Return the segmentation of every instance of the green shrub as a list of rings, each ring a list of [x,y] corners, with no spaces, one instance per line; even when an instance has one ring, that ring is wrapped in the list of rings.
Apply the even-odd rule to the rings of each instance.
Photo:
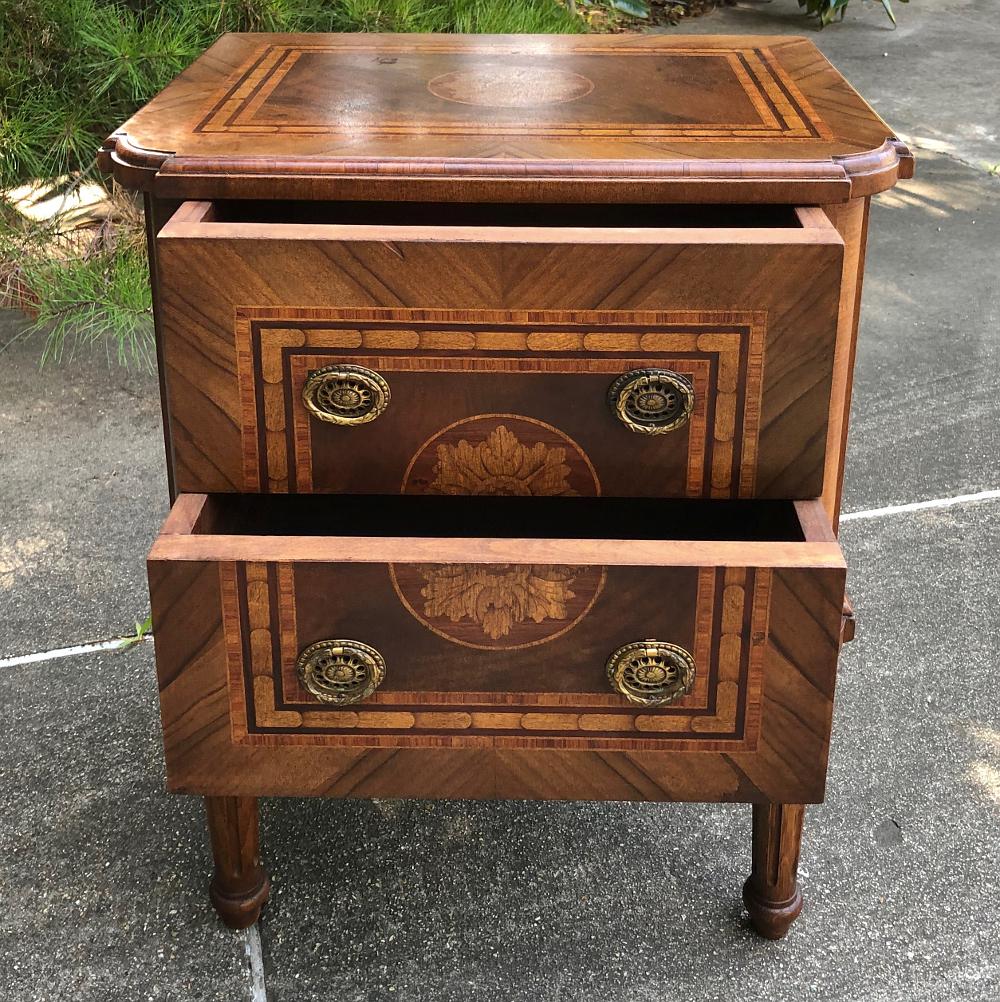
[[[155,94],[225,31],[353,31],[542,33],[582,31],[586,24],[559,0],[221,0],[142,0],[128,4],[111,0],[0,0],[0,187],[6,188],[27,180],[51,178],[90,168],[97,146],[109,132]]]
[[[850,0],[798,0],[799,7],[805,9],[807,14],[817,17],[821,28],[829,24],[837,17],[844,18]],[[896,24],[895,14],[892,7],[891,0],[879,0],[894,25]],[[900,0],[900,1],[907,4],[910,0]]]
[[[94,225],[71,230],[58,216],[38,223],[21,218],[7,206],[0,206],[0,298],[7,305],[21,306],[35,321],[21,335],[43,328],[47,338],[42,360],[71,358],[79,348],[101,343],[120,364],[152,364],[151,306],[144,230],[140,211],[131,196],[114,188],[105,217]],[[51,186],[43,195],[57,197],[72,185]]]
[[[226,31],[334,31],[547,33],[618,27],[626,15],[646,17],[650,12],[649,0],[415,0],[13,0],[0,0],[0,190],[28,182],[49,182],[56,187],[98,180],[94,156],[101,141]],[[148,357],[151,342],[149,293],[140,217],[125,193],[116,193],[112,218],[97,229],[69,233],[57,217],[35,225],[15,216],[0,197],[0,305],[21,305],[37,315],[35,326],[50,332],[45,356],[58,358],[109,333],[114,356],[125,362]],[[797,0],[823,26],[845,11],[849,0]],[[672,0],[670,10],[698,13],[711,6],[710,0]],[[880,0],[891,18],[891,0]]]

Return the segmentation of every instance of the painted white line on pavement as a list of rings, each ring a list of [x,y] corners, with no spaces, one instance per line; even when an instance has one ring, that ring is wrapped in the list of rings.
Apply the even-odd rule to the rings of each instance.
[[[256,923],[245,930],[245,948],[249,966],[250,980],[250,1002],[267,1002],[267,996],[264,975],[261,940],[257,924]]]
[[[116,649],[120,648],[125,641],[121,638],[110,640],[88,643],[24,655],[0,659],[0,668],[4,668],[47,661],[65,657],[70,657],[99,651]],[[142,642],[152,641],[152,634],[147,634],[142,638]]]
[[[1000,490],[987,490],[976,493],[890,506],[842,514],[840,518],[840,523],[924,510],[945,508],[956,505],[980,502],[1000,499]]]
[[[992,489],[979,492],[929,500],[846,513],[841,515],[840,524],[924,510],[940,509],[958,505],[987,501],[1000,500],[1000,489]],[[89,643],[13,657],[0,658],[0,668],[12,667],[118,648],[126,641],[122,638]],[[142,642],[151,642],[153,638],[152,632],[142,636]]]

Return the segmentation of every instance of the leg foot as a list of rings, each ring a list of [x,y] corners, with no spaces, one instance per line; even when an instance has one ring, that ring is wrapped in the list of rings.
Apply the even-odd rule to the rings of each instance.
[[[206,797],[205,802],[215,867],[209,890],[210,899],[222,921],[230,928],[243,929],[255,923],[268,897],[270,888],[269,879],[260,861],[259,848],[258,808],[256,798],[230,797]]]
[[[804,806],[797,804],[753,804],[752,872],[743,889],[743,899],[749,913],[751,923],[756,932],[765,938],[775,940],[783,938],[802,909],[802,896],[798,886],[797,875],[804,811]]]

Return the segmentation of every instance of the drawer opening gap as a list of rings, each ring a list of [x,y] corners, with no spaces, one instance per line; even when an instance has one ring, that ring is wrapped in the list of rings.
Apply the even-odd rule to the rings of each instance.
[[[518,204],[349,201],[336,202],[219,200],[213,203],[212,211],[202,219],[201,223],[324,224],[458,227],[481,226],[487,227],[634,228],[767,228],[802,229],[802,222],[794,207],[785,205],[561,204]]]
[[[729,500],[476,497],[353,495],[234,495],[209,495],[191,531],[197,535],[322,536],[461,538],[671,540],[693,541],[806,542],[806,535],[795,502],[777,500]]]

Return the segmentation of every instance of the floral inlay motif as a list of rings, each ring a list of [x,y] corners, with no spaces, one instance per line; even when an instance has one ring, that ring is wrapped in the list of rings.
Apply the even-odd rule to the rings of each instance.
[[[582,568],[563,566],[524,565],[424,565],[419,568],[427,583],[420,591],[425,600],[423,612],[429,619],[446,618],[455,624],[467,618],[480,625],[484,634],[495,641],[509,634],[514,626],[529,620],[537,624],[547,620],[566,620],[569,616],[568,603],[577,596],[570,587]]]
[[[456,445],[438,444],[434,478],[428,489],[430,493],[453,495],[572,496],[578,493],[568,483],[570,468],[566,462],[566,449],[539,442],[529,446],[522,443],[504,424],[495,427],[484,440],[474,445],[462,438]]]

